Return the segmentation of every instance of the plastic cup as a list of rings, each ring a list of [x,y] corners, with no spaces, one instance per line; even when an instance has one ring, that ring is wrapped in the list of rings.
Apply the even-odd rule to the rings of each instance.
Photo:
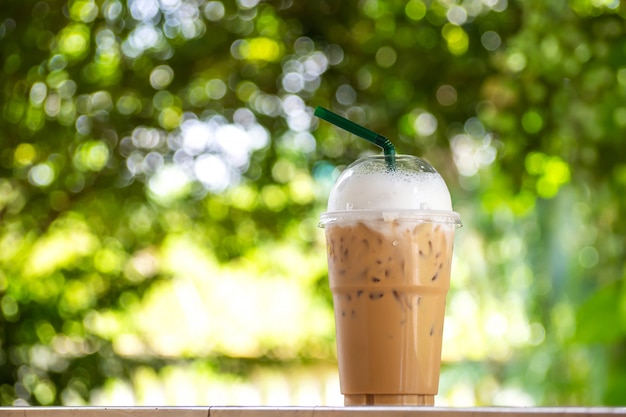
[[[331,192],[327,212],[322,214],[320,225],[326,232],[329,278],[334,303],[340,383],[345,405],[434,405],[434,396],[438,393],[445,305],[450,279],[454,232],[460,225],[459,215],[451,210],[450,196],[443,179],[427,162],[412,156],[396,155],[396,168],[390,170],[383,156],[362,158],[351,165],[340,175]]]

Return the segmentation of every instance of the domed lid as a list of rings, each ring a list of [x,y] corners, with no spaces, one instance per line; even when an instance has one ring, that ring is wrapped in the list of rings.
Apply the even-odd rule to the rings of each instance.
[[[358,216],[381,216],[381,210],[386,216],[405,217],[419,217],[431,221],[460,224],[459,215],[453,212],[449,191],[441,175],[426,161],[418,157],[407,155],[396,155],[394,168],[390,168],[383,155],[362,158],[349,165],[338,178],[331,191],[328,202],[328,212],[322,216],[322,223],[328,222],[331,218],[335,219],[339,216],[354,218]]]

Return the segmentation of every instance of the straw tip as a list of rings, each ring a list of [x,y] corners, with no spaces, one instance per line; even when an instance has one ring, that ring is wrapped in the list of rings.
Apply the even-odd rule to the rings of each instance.
[[[327,113],[327,110],[324,108],[320,106],[317,106],[314,111],[314,115],[318,117],[319,117]]]

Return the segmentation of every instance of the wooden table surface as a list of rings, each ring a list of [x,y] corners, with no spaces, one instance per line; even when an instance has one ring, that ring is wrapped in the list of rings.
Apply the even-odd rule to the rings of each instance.
[[[475,417],[479,416],[494,417],[525,417],[588,416],[592,417],[621,415],[626,417],[626,407],[613,408],[603,407],[531,407],[527,408],[493,407],[459,408],[429,407],[418,407],[405,406],[401,407],[0,407],[0,417],[273,417],[354,417],[358,416],[375,417]]]

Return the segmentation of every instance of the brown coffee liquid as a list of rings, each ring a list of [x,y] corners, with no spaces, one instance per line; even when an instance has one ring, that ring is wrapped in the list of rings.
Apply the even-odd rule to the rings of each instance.
[[[333,295],[336,324],[341,388],[346,405],[389,404],[433,404],[438,388],[445,303],[449,286],[454,227],[450,225],[428,223],[384,222],[378,222],[326,225],[330,285]]]

